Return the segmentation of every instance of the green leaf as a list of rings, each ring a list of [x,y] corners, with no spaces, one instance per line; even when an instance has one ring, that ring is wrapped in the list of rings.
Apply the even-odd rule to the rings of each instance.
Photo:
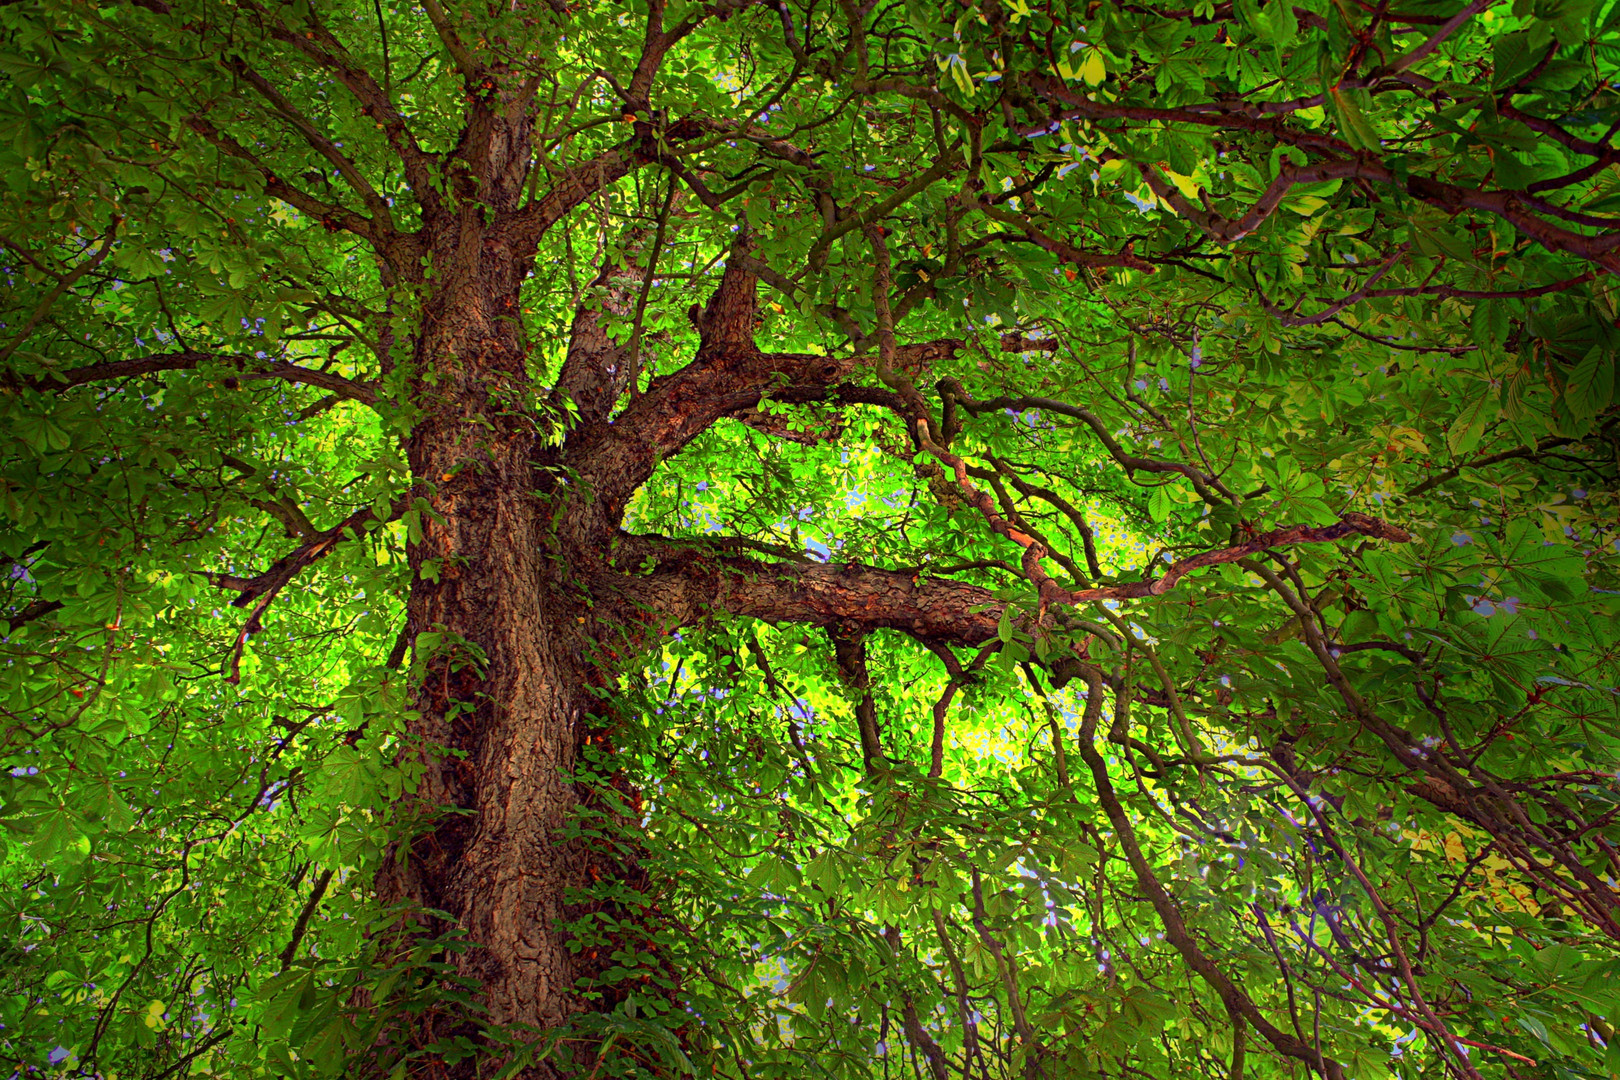
[[[1564,392],[1564,399],[1573,415],[1581,420],[1595,416],[1616,401],[1616,366],[1614,353],[1604,342],[1593,346],[1570,373]]]
[[[1478,445],[1488,423],[1495,413],[1494,402],[1490,395],[1477,392],[1464,406],[1449,428],[1446,439],[1447,447],[1454,459],[1468,454]]]

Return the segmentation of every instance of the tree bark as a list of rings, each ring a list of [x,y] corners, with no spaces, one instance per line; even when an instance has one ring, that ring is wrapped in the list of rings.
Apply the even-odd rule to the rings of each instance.
[[[527,388],[526,347],[515,312],[525,256],[495,230],[471,221],[441,231],[434,248],[438,276],[416,342],[411,400],[422,410],[406,443],[415,494],[427,500],[407,555],[413,575],[406,630],[417,642],[419,673],[403,756],[421,775],[404,809],[417,834],[386,861],[377,881],[381,899],[444,911],[454,920],[420,920],[411,932],[442,933],[458,926],[474,947],[455,958],[459,973],[478,980],[487,1025],[555,1028],[586,1006],[578,984],[602,972],[612,945],[573,950],[567,925],[600,908],[577,894],[603,879],[637,885],[637,867],[581,838],[570,826],[599,803],[573,778],[587,740],[608,750],[607,721],[594,691],[608,681],[593,655],[585,590],[572,575],[578,554],[563,551],[552,523],[555,498],[539,468],[538,420],[519,404]],[[466,1017],[430,1020],[404,1037],[414,1047],[473,1030]]]

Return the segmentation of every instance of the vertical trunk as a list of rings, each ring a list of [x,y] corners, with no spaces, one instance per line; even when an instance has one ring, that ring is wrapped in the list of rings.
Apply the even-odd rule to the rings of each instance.
[[[414,579],[408,606],[409,633],[442,635],[433,645],[422,644],[427,672],[415,695],[408,754],[425,768],[411,804],[422,820],[405,859],[389,859],[377,882],[384,901],[404,900],[450,913],[475,947],[458,959],[462,973],[480,980],[489,1024],[555,1027],[583,1006],[574,984],[606,967],[589,948],[576,957],[561,925],[588,913],[566,894],[625,874],[605,853],[564,835],[581,806],[582,794],[571,779],[584,740],[598,725],[592,688],[604,679],[591,662],[583,592],[567,578],[572,560],[560,550],[535,468],[537,430],[515,394],[524,386],[524,345],[515,311],[520,276],[511,256],[481,230],[475,244],[445,245],[435,264],[448,268],[426,308],[417,348],[414,398],[423,411],[408,440],[409,467],[437,517],[422,516],[420,539],[408,551]],[[449,1018],[412,1034],[417,1045],[468,1029]]]

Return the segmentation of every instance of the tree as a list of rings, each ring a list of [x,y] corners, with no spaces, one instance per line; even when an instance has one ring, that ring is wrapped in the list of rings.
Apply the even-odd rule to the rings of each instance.
[[[1593,1076],[1616,1072],[1617,811],[1616,500],[1620,236],[1620,7],[1612,0],[1230,3],[811,2],[408,4],[333,0],[3,4],[3,524],[7,961],[3,1043],[20,1075],[531,1076]]]

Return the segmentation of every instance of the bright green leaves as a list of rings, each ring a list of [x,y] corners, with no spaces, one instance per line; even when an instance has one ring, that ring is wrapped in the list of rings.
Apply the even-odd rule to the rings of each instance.
[[[1421,751],[1491,771],[1515,794],[1615,760],[1613,419],[1619,394],[1612,285],[1499,217],[1420,198],[1426,184],[1523,192],[1585,164],[1545,123],[1594,141],[1613,123],[1614,3],[1497,4],[1398,74],[1387,74],[1458,5],[1397,11],[1252,0],[1178,14],[1104,4],[1083,13],[1017,0],[1008,5],[861,9],[867,73],[908,93],[859,86],[844,8],[741,9],[672,43],[652,99],[664,120],[699,117],[713,137],[636,147],[636,168],[547,232],[512,312],[531,342],[530,384],[498,391],[511,413],[544,401],[601,264],[637,259],[672,183],[666,164],[737,194],[717,209],[679,185],[642,316],[641,389],[689,361],[699,339],[686,312],[713,289],[740,218],[778,279],[761,285],[760,349],[850,358],[850,326],[872,333],[871,244],[855,220],[888,230],[902,344],[940,340],[913,379],[936,416],[947,376],[975,400],[1056,398],[1092,419],[1023,403],[956,412],[951,446],[996,511],[1042,541],[1054,580],[1127,586],[1195,554],[1364,512],[1415,536],[1279,546],[1188,575],[1167,596],[1076,607],[1037,602],[1014,545],[874,396],[868,340],[837,401],[788,385],[740,405],[660,467],[624,521],[629,531],[741,540],[693,557],[852,563],[975,588],[988,640],[942,643],[901,620],[871,637],[871,688],[888,768],[867,776],[853,722],[861,700],[833,669],[822,623],[705,621],[615,652],[600,690],[624,730],[616,750],[652,890],[618,892],[601,995],[625,1002],[588,1032],[608,1054],[600,1074],[853,1077],[930,1068],[906,1039],[905,1001],[956,1072],[1172,1078],[1237,1071],[1226,1011],[1166,939],[1076,743],[1084,709],[1098,705],[1096,746],[1149,862],[1204,949],[1281,1030],[1305,1000],[1301,1024],[1357,1076],[1440,1071],[1439,1048],[1390,1008],[1385,932],[1344,852],[1421,933],[1421,987],[1462,1038],[1600,1067],[1578,1025],[1614,1009],[1600,991],[1613,955],[1523,883],[1542,855],[1501,860],[1474,825],[1419,796]],[[313,5],[342,46],[385,86],[431,160],[425,184],[407,183],[395,134],[304,48],[304,5],[223,27],[209,5],[175,0],[172,18],[141,7],[0,6],[0,219],[10,304],[36,327],[4,361],[0,519],[7,624],[0,687],[10,740],[0,791],[10,917],[30,950],[6,972],[7,1039],[85,1052],[102,1025],[101,1074],[161,1073],[216,1034],[196,1073],[337,1076],[400,1009],[464,1006],[474,991],[451,980],[437,1002],[415,992],[455,960],[429,952],[377,964],[369,882],[420,772],[395,767],[410,681],[380,668],[400,629],[408,546],[441,527],[417,489],[397,524],[350,535],[283,591],[248,643],[241,690],[216,677],[247,625],[234,588],[358,510],[386,517],[411,482],[399,439],[436,401],[404,401],[423,306],[436,299],[413,238],[380,263],[337,219],[363,209],[415,229],[424,199],[468,197],[444,167],[470,103],[423,10],[386,5],[388,69],[374,5]],[[565,34],[537,4],[458,12],[504,67],[535,63],[535,191],[629,137],[612,85],[646,40],[645,6],[571,5]],[[379,383],[383,416],[255,369],[271,360]],[[65,388],[62,372],[192,349],[248,357]],[[1540,194],[1572,214],[1613,215],[1620,195],[1612,169]],[[1613,786],[1595,774],[1554,790],[1607,843]],[[321,150],[217,57],[262,69],[329,147]],[[490,653],[421,625],[415,653],[486,671]],[[537,411],[537,489],[576,480],[554,457],[564,427]],[[401,1080],[479,1052],[452,1038],[402,1065]],[[116,214],[124,219],[100,269],[61,291]],[[1270,188],[1328,160],[1361,162],[1363,175]],[[1270,1078],[1286,1068],[1247,1030],[1245,1075]],[[200,114],[265,165],[258,169],[186,123]],[[1545,835],[1565,827],[1540,794],[1516,804]],[[1066,659],[1098,665],[1110,691],[1093,704]],[[385,203],[368,205],[330,160],[339,151]],[[449,585],[466,567],[449,558],[418,565],[422,581]],[[265,195],[265,170],[306,190],[300,206]],[[1061,346],[1007,352],[1009,331]],[[477,471],[414,478],[418,484],[476,483]],[[1503,939],[1541,945],[1509,962]],[[929,167],[937,182],[892,200]],[[1576,843],[1573,864],[1610,874]],[[630,307],[606,328],[627,341]]]

